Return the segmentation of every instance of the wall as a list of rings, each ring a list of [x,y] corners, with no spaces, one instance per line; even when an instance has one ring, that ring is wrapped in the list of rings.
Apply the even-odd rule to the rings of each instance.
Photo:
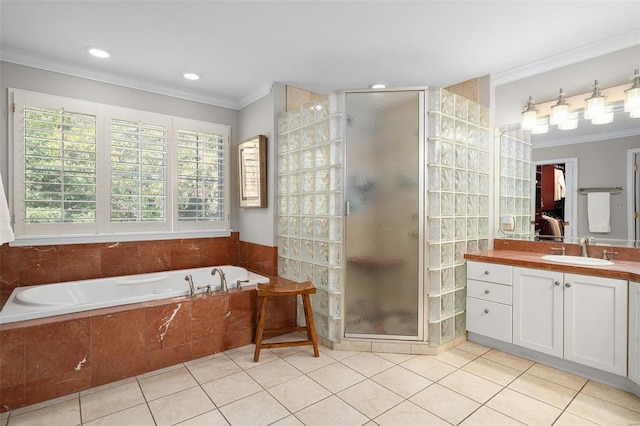
[[[276,213],[276,172],[274,127],[275,117],[285,108],[285,89],[283,85],[274,84],[271,94],[238,111],[206,104],[90,80],[6,62],[0,62],[0,125],[0,173],[7,193],[10,182],[8,175],[8,115],[7,104],[8,88],[15,88],[86,100],[227,125],[231,126],[230,186],[231,218],[231,228],[242,233],[242,242],[233,253],[233,257],[243,266],[270,275],[276,275]],[[238,211],[236,143],[257,134],[265,134],[269,139],[268,168],[269,208]],[[153,246],[170,246],[168,242],[157,241],[145,243],[128,243],[128,249],[146,253],[147,248]],[[84,253],[104,250],[103,245],[73,246]],[[75,271],[67,266],[67,279],[78,279],[85,278],[82,271]],[[61,261],[56,257],[51,259],[45,254],[52,251],[45,251],[40,254],[41,259],[50,265]],[[184,249],[182,255],[186,257],[191,252],[188,243],[174,253]],[[29,261],[24,261],[16,267],[21,270],[31,268]],[[16,251],[3,246],[5,255]],[[138,270],[125,273],[149,272],[152,270]],[[54,252],[66,252],[61,248],[54,248]],[[4,280],[2,290],[9,290]],[[157,258],[154,260],[163,263],[166,259]],[[72,264],[63,259],[61,264]],[[58,282],[53,277],[49,282]],[[32,246],[31,251],[40,250]],[[8,267],[5,260],[5,273]]]
[[[587,196],[578,194],[577,198],[578,222],[577,236],[593,235],[595,238],[618,239],[626,240],[628,238],[627,229],[627,171],[626,165],[628,149],[640,147],[640,141],[638,136],[617,139],[536,149],[532,150],[532,160],[536,161],[574,157],[578,157],[578,187],[612,187],[621,186],[626,189],[619,194],[611,196],[611,233],[597,233],[593,234],[588,232],[587,207]]]
[[[239,111],[238,124],[238,141],[242,141],[263,133],[267,138],[267,208],[237,208],[237,222],[241,236],[241,241],[272,247],[277,245],[277,155],[277,141],[275,129],[275,118],[285,109],[285,86],[280,84],[274,84],[271,93]],[[234,145],[233,154],[235,170],[233,177],[237,177],[237,145]],[[233,205],[238,206],[238,196],[237,185],[234,185],[233,198]]]

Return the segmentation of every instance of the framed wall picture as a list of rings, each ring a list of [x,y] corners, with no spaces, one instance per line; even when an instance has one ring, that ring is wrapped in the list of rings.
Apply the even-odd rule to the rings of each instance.
[[[266,154],[266,146],[267,138],[262,134],[241,142],[238,146],[239,195],[239,203],[240,207],[251,208],[251,207],[262,208],[267,207]]]

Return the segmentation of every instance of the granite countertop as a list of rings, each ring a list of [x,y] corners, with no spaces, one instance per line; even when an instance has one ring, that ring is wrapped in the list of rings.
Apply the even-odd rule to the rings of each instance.
[[[510,250],[494,250],[496,249],[464,254],[465,259],[472,261],[477,261],[500,264],[549,270],[587,275],[621,279],[640,282],[640,262],[624,260],[612,260],[615,264],[611,266],[587,266],[563,264],[545,261],[541,259],[542,253]]]

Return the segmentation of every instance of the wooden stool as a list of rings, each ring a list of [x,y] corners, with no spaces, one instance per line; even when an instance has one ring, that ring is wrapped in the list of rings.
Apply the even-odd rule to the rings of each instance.
[[[258,285],[257,290],[257,296],[263,297],[259,314],[259,318],[256,335],[256,346],[254,356],[254,362],[259,361],[260,350],[263,348],[271,348],[312,345],[314,349],[314,353],[315,357],[319,357],[319,353],[317,339],[311,306],[310,294],[316,294],[316,289],[312,282],[308,281],[303,283],[282,283],[276,284]],[[274,329],[264,329],[264,325],[269,297],[288,296],[292,295],[301,295],[304,308],[306,327],[297,326]],[[303,341],[292,341],[262,344],[263,334],[285,333],[306,330],[308,339]]]

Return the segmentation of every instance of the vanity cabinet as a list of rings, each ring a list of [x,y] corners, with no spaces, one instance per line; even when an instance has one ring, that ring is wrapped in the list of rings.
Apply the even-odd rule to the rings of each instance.
[[[564,327],[563,320],[563,273],[552,271],[515,267],[513,275],[513,326],[514,330],[513,343],[520,346],[558,357],[563,357],[563,331]]]
[[[506,342],[512,343],[512,267],[505,265],[468,261],[467,266],[467,309],[466,316],[467,330],[476,333]]]
[[[629,339],[628,362],[628,375],[629,379],[640,385],[640,282],[629,282]]]
[[[599,369],[626,376],[627,368],[627,281],[623,280],[516,267],[513,273],[513,320],[514,326],[513,343],[525,347]]]

